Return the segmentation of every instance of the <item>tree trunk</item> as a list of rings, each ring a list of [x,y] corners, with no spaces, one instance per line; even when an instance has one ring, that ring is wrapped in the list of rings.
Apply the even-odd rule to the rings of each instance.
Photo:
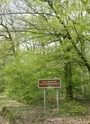
[[[65,62],[64,70],[65,68],[65,75],[66,89],[66,98],[70,100],[74,99],[73,98],[73,90],[72,77],[72,73],[71,62],[69,60],[66,64]]]

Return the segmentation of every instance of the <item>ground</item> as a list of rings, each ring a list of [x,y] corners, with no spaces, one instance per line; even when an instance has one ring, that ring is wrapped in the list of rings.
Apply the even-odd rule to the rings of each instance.
[[[77,104],[77,108],[80,109],[81,109],[81,111],[74,108],[75,107],[74,102],[72,104],[65,103],[64,107],[67,107],[63,109],[63,106],[61,106],[61,111],[65,112],[65,113],[64,115],[58,114],[57,113],[57,108],[56,110],[55,106],[51,108],[49,108],[45,114],[43,111],[43,106],[39,107],[41,106],[27,105],[23,104],[15,101],[16,100],[12,100],[4,96],[0,96],[0,124],[90,124],[90,119],[89,106],[90,104],[85,103],[83,107],[79,107],[81,106]],[[79,113],[76,113],[76,115],[68,115],[72,113],[70,113],[66,115],[65,115],[66,113],[67,112],[68,112],[70,108],[70,104],[72,107],[73,112],[78,112],[81,114],[77,115]],[[83,111],[86,110],[88,111],[85,114],[84,112],[80,113],[82,111]],[[85,109],[83,108],[85,105]],[[64,111],[67,110],[68,110],[68,111]]]
[[[67,117],[69,118],[62,118],[50,119],[46,120],[43,124],[90,124],[90,120],[80,118],[74,119],[75,118],[71,118]]]
[[[9,122],[5,120],[1,115],[0,117],[0,124],[9,124]]]

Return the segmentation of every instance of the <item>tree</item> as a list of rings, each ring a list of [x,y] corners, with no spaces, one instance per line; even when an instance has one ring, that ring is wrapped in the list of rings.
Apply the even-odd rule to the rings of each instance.
[[[90,73],[89,51],[90,43],[89,44],[90,39],[90,35],[89,31],[90,29],[89,25],[90,19],[89,20],[90,15],[89,10],[89,4],[90,2],[87,0],[84,2],[81,0],[80,1],[76,0],[77,1],[71,0],[62,0],[64,1],[56,0],[40,0],[34,1],[25,0],[21,1],[17,1],[14,4],[16,8],[16,11],[11,11],[6,14],[11,15],[16,15],[17,22],[22,21],[21,26],[16,23],[16,27],[14,27],[14,32],[21,32],[20,37],[18,36],[20,42],[17,43],[19,43],[19,47],[21,50],[31,50],[32,48],[34,55],[36,52],[41,54],[43,53],[48,57],[49,54],[51,57],[46,59],[46,65],[49,65],[50,68],[46,68],[46,71],[51,68],[50,63],[54,63],[54,67],[56,68],[56,63],[58,68],[59,69],[55,69],[58,70],[61,68],[58,66],[62,65],[64,72],[66,85],[67,97],[70,99],[74,98],[73,97],[73,75],[72,69],[75,64],[77,64],[81,67],[82,65],[86,67],[89,73]],[[20,3],[18,7],[18,2]],[[52,72],[50,76],[54,73]],[[12,32],[10,29],[10,33]],[[16,51],[16,47],[14,47],[15,49]],[[15,18],[11,19],[14,20],[14,19]]]
[[[83,55],[83,51],[87,51],[86,50],[87,48],[85,44],[88,43],[88,40],[86,40],[86,37],[88,37],[89,33],[87,26],[89,23],[89,13],[88,13],[86,8],[88,8],[89,2],[88,0],[85,4],[83,1],[70,1],[64,0],[66,1],[62,1],[56,0],[58,1],[52,0],[54,1],[47,0],[41,1],[39,0],[34,2],[33,3],[29,1],[25,1],[28,6],[30,10],[27,12],[31,13],[32,11],[32,15],[29,19],[23,19],[28,22],[31,29],[30,30],[31,35],[33,38],[37,38],[42,43],[47,46],[47,44],[48,44],[59,41],[60,42],[60,46],[61,48],[63,43],[64,44],[66,47],[66,53],[70,52],[72,50],[70,49],[75,49],[77,53],[83,62],[83,63],[87,68],[90,73],[90,65],[88,61],[89,60],[86,56],[86,52]],[[67,62],[65,62],[65,72],[66,82],[68,82],[66,88],[68,93],[66,94],[70,94],[67,96],[72,98],[73,96],[72,89],[72,85],[71,66],[71,61],[69,56],[65,61],[67,60]],[[68,46],[65,45],[66,43],[67,41],[69,45],[70,44],[70,47],[68,44]],[[86,19],[86,18],[88,18],[87,22]],[[87,31],[87,36],[86,34]],[[67,78],[69,77],[70,79]],[[32,21],[33,19],[33,23]]]

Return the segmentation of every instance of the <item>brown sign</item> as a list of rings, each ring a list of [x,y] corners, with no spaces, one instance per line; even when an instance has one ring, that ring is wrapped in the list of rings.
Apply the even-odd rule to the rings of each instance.
[[[39,88],[60,88],[60,79],[52,79],[48,80],[44,79],[46,80],[41,79],[40,81],[39,79]]]

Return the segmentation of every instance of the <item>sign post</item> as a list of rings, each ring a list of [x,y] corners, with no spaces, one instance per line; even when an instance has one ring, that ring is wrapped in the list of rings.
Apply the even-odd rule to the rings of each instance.
[[[56,94],[57,106],[57,112],[59,112],[59,100],[58,89],[56,89]]]
[[[46,112],[46,88],[55,88],[56,90],[56,94],[57,108],[57,113],[59,110],[59,99],[58,90],[61,86],[61,84],[60,79],[53,79],[45,80],[47,79],[43,79],[39,80],[38,86],[40,89],[44,89],[44,112]]]
[[[46,89],[44,89],[44,112],[46,112]]]

